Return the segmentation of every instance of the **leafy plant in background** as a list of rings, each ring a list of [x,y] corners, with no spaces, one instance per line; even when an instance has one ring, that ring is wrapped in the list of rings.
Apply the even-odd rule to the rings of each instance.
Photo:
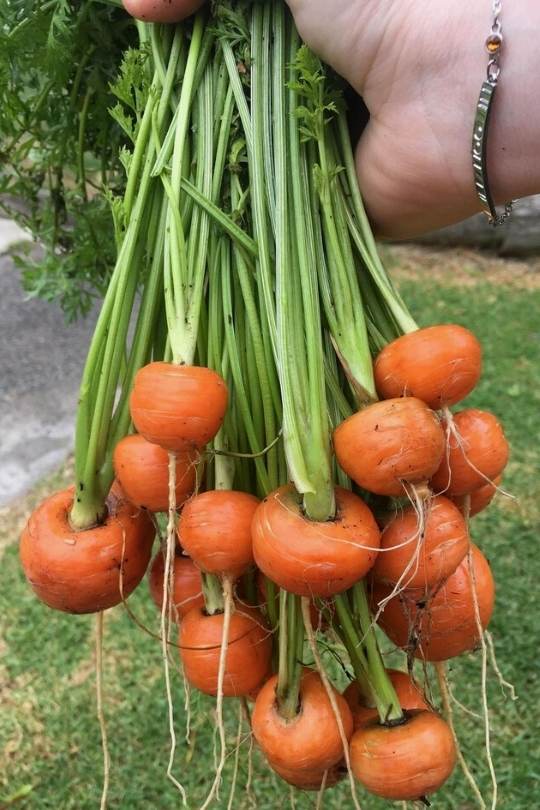
[[[24,288],[30,295],[59,302],[70,321],[89,310],[95,297],[103,297],[115,258],[115,237],[109,202],[122,193],[126,178],[119,156],[127,134],[109,110],[117,104],[113,84],[117,77],[121,56],[136,38],[133,22],[112,2],[74,2],[70,0],[2,0],[0,7],[0,212],[18,221],[44,248],[37,253],[26,245],[17,252],[16,261],[22,272]]]

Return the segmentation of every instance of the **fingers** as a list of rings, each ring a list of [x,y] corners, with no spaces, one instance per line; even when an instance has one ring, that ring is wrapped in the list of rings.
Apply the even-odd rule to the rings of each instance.
[[[183,14],[184,18],[194,13],[201,8],[204,4],[205,0],[179,0],[178,4]]]
[[[179,22],[193,14],[204,4],[205,0],[122,0],[126,11],[134,17],[145,22],[168,23],[175,23]]]

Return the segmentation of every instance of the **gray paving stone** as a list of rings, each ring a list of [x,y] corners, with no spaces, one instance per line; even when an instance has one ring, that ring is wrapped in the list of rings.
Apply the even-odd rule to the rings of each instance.
[[[59,465],[72,448],[74,423],[79,383],[88,343],[93,330],[96,313],[77,323],[67,325],[59,306],[27,297],[21,287],[19,273],[8,255],[0,256],[0,505],[4,505],[25,492],[46,473]],[[4,220],[0,225],[0,251],[5,250],[12,241],[20,239],[22,234]]]

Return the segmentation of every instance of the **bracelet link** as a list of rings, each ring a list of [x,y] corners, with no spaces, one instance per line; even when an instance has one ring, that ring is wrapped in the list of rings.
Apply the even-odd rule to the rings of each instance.
[[[487,217],[489,224],[495,226],[503,224],[508,218],[512,212],[513,202],[507,202],[502,213],[497,212],[490,190],[487,167],[487,150],[489,125],[495,93],[501,72],[500,59],[500,54],[503,42],[502,28],[500,17],[502,10],[502,0],[493,0],[493,19],[490,33],[485,42],[485,48],[490,57],[487,66],[487,81],[483,82],[477,105],[473,129],[472,148],[472,157],[475,187],[482,210]]]
[[[492,59],[488,62],[487,71],[487,79],[491,84],[495,86],[497,84],[501,71],[499,63],[497,59]]]

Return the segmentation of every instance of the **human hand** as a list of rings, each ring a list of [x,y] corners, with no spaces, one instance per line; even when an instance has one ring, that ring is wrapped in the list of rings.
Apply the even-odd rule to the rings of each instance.
[[[450,3],[437,3],[427,0],[288,0],[300,34],[307,44],[348,81],[363,98],[370,112],[370,120],[357,146],[357,164],[360,186],[370,218],[379,236],[404,239],[463,219],[479,210],[472,172],[471,151],[472,126],[480,87],[486,74],[487,56],[483,46],[490,27],[491,4],[457,0]],[[509,2],[503,7],[504,45],[501,79],[494,110],[490,138],[489,172],[492,191],[497,202],[540,192],[540,163],[537,146],[540,138],[540,106],[536,104],[537,78],[540,74],[540,50],[536,45],[540,31],[540,4],[535,0],[523,0],[519,7]],[[174,0],[188,15],[203,4],[203,0]]]
[[[491,24],[491,2],[472,3],[467,0],[454,0],[450,3],[413,0],[289,0],[300,33],[307,43],[361,94],[372,116],[357,147],[357,165],[361,189],[374,227],[381,236],[407,238],[466,218],[480,209],[474,186],[471,156],[472,128],[480,87],[486,75],[487,55],[483,46]],[[534,0],[523,0],[518,9],[514,3],[503,3],[502,21],[505,40],[502,58],[502,72],[492,119],[488,160],[491,188],[497,203],[540,192],[540,109],[535,102],[540,65],[540,51],[535,44],[540,30],[540,5]]]

